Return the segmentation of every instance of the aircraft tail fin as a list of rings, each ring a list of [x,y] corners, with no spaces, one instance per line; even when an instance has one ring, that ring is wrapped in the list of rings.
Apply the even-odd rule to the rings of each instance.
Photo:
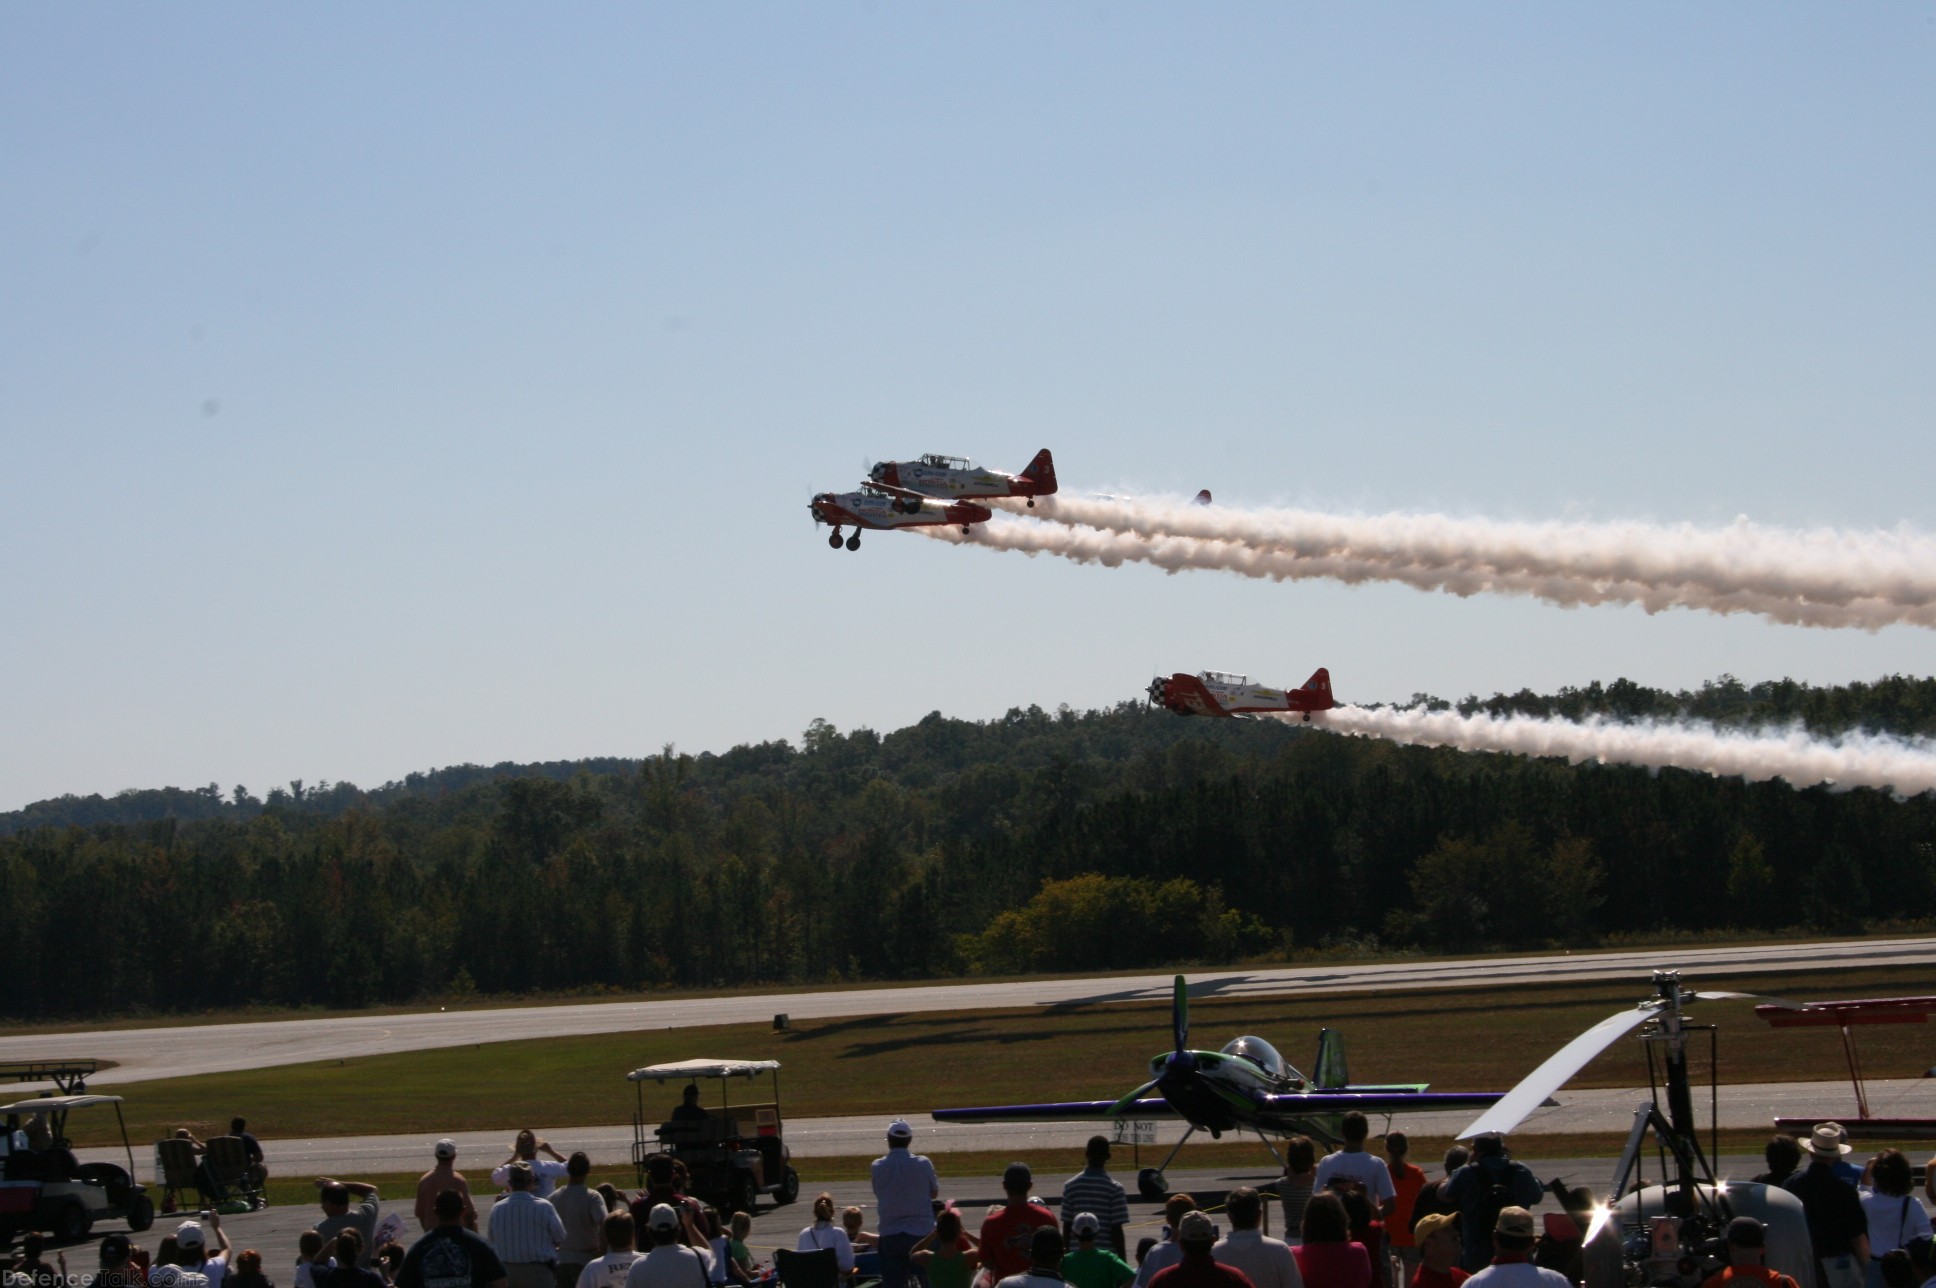
[[[1056,493],[1058,486],[1052,456],[1049,449],[1043,448],[1037,454],[1019,477],[1034,485],[1028,495],[1044,495]]]
[[[1328,668],[1319,667],[1302,687],[1304,691],[1320,695],[1321,703],[1312,709],[1325,710],[1336,706],[1332,691]]]
[[[1335,1089],[1349,1086],[1348,1064],[1342,1035],[1329,1027],[1321,1029],[1313,1078],[1318,1089]]]

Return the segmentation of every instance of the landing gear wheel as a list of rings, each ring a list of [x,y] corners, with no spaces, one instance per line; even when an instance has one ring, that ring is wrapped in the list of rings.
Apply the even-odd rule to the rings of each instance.
[[[125,1207],[126,1221],[130,1230],[137,1233],[144,1232],[152,1226],[155,1218],[155,1209],[153,1200],[144,1193],[138,1193],[130,1197]]]
[[[848,551],[857,551],[860,547],[860,538],[858,532],[846,538],[845,545]]]
[[[837,531],[829,537],[828,542],[830,548],[839,549],[843,542],[842,536]]]
[[[785,1171],[781,1186],[775,1196],[777,1202],[782,1205],[794,1203],[799,1198],[800,1186],[798,1172],[789,1166]]]
[[[64,1243],[78,1242],[86,1237],[92,1223],[86,1209],[78,1202],[70,1202],[63,1205],[54,1216],[51,1232],[57,1242]]]
[[[961,531],[964,536],[971,534],[971,525],[963,525]]]
[[[1139,1193],[1145,1199],[1159,1202],[1167,1198],[1168,1193],[1166,1180],[1162,1172],[1155,1168],[1143,1168],[1138,1172],[1137,1182]]]
[[[1027,499],[1027,506],[1032,509],[1035,505],[1035,501],[1032,496]]]
[[[751,1215],[756,1211],[759,1189],[755,1179],[750,1172],[742,1172],[736,1175],[733,1187],[732,1202],[735,1209]]]

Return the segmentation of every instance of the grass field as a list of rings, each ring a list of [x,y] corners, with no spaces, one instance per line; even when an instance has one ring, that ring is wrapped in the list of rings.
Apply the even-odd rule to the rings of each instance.
[[[780,1059],[783,1105],[788,1117],[898,1112],[1044,1098],[1112,1098],[1142,1080],[1145,1061],[1168,1045],[1168,1003],[1134,1002],[971,1012],[892,1014],[798,1024],[786,1034],[751,1025],[510,1042],[130,1084],[125,1090],[130,1135],[149,1142],[181,1125],[203,1134],[220,1130],[233,1113],[245,1114],[258,1134],[272,1138],[482,1130],[530,1122],[549,1130],[629,1121],[634,1101],[623,1074],[640,1065],[699,1056]],[[1241,1032],[1263,1035],[1297,1065],[1309,1064],[1321,1025],[1339,1028],[1348,1039],[1353,1077],[1361,1081],[1425,1081],[1445,1090],[1506,1089],[1553,1051],[1604,1015],[1638,1001],[1645,986],[1622,983],[1192,1001],[1192,1045],[1215,1048]],[[1702,1003],[1695,1017],[1719,1025],[1721,1079],[1732,1082],[1843,1077],[1842,1056],[1833,1031],[1775,1031],[1753,1017],[1749,1002]],[[1701,985],[1811,999],[1927,991],[1926,974],[1906,968],[1701,979]],[[1861,1034],[1865,1071],[1872,1078],[1918,1076],[1936,1062],[1936,1034],[1924,1026],[1880,1026]],[[1621,1042],[1573,1081],[1581,1087],[1645,1084],[1639,1043]]]

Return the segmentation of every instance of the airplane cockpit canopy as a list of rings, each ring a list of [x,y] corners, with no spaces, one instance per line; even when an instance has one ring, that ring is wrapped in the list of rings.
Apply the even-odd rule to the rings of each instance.
[[[1290,1068],[1273,1046],[1263,1039],[1255,1036],[1240,1036],[1222,1048],[1222,1054],[1243,1059],[1254,1065],[1274,1079],[1284,1077]]]
[[[1213,671],[1206,671],[1201,674],[1201,678],[1208,682],[1218,683],[1233,686],[1246,686],[1249,682],[1246,675]]]
[[[922,463],[935,468],[965,471],[970,471],[976,468],[973,462],[966,458],[929,453],[920,458]]]

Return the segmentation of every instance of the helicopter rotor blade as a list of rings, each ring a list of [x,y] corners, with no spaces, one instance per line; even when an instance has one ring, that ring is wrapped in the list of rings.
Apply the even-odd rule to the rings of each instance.
[[[1490,1132],[1509,1133],[1556,1091],[1609,1046],[1637,1026],[1655,1017],[1660,1007],[1657,1001],[1651,1000],[1631,1009],[1615,1013],[1583,1032],[1555,1053],[1455,1137],[1459,1140]]]

